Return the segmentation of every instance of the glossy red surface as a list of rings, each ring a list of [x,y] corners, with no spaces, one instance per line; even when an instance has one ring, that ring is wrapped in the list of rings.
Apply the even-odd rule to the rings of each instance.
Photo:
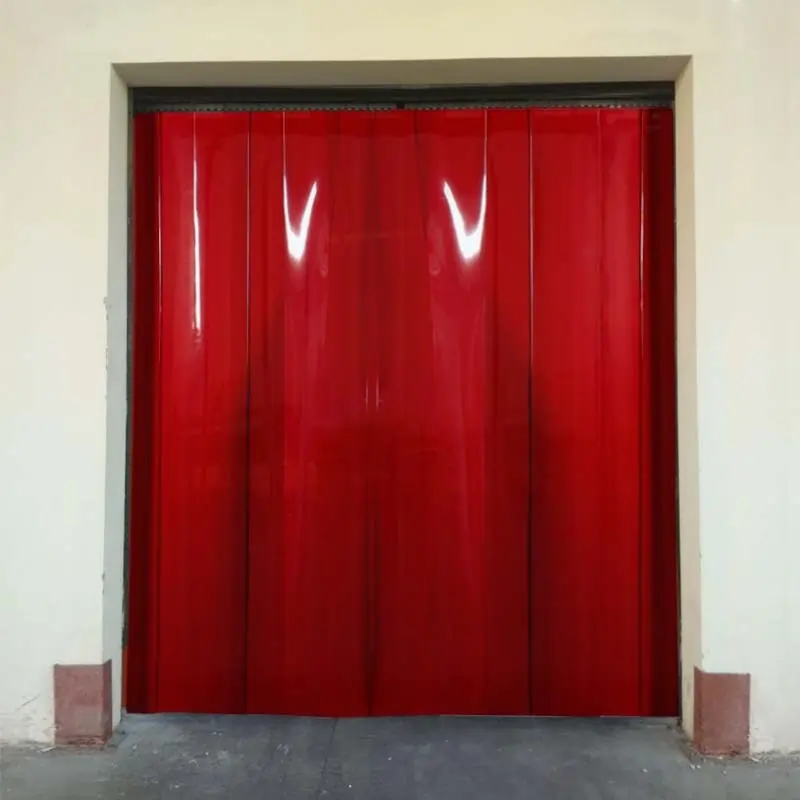
[[[545,110],[532,113],[534,224],[533,376],[532,603],[532,713],[548,715],[639,714],[639,459],[640,311],[639,307],[640,169],[640,112],[616,112]]]
[[[151,645],[149,655],[154,665],[147,703],[148,711],[231,712],[244,711],[244,682],[246,567],[245,554],[247,481],[247,248],[248,115],[244,114],[163,114],[158,121],[158,243],[160,290],[158,309],[160,313],[155,444],[159,501],[151,523],[156,542],[149,555],[152,586]]]
[[[375,199],[368,194],[369,136],[373,116],[355,112],[298,114],[262,113],[252,114],[251,159],[251,405],[249,575],[248,711],[252,712],[327,715],[365,715],[369,712],[366,682],[366,589],[367,485],[369,474],[365,450],[371,411],[366,402],[367,380],[365,316],[373,234],[369,221]]]
[[[663,181],[672,163],[666,140],[642,142],[643,114],[639,111],[550,111],[532,112],[534,223],[532,560],[532,710],[534,714],[583,715],[676,714],[677,692],[653,694],[656,669],[662,686],[676,689],[677,659],[673,644],[656,648],[665,632],[654,627],[657,613],[677,643],[676,623],[667,623],[660,591],[675,599],[676,569],[674,559],[653,560],[675,549],[674,517],[653,525],[653,499],[674,491],[674,477],[654,490],[653,454],[674,439],[674,405],[654,397],[674,393],[674,360],[660,362],[653,384],[653,312],[658,314],[660,358],[669,356],[664,343],[675,339],[668,313],[673,301],[671,247],[663,239],[667,225],[671,232],[670,191]],[[656,225],[658,240],[653,236],[645,181],[655,168],[659,174],[660,209],[669,222]],[[658,280],[659,299],[655,301],[641,277]],[[663,273],[655,279],[652,273],[654,247]],[[677,604],[670,615],[677,621]]]
[[[629,110],[440,111],[172,114],[136,118],[135,322],[129,707],[133,709],[342,715],[430,713],[517,714],[675,714],[677,699],[677,579],[675,527],[674,276],[671,112]]]
[[[679,625],[677,513],[677,443],[675,303],[675,248],[674,119],[672,110],[659,109],[642,112],[643,150],[643,279],[642,294],[646,336],[643,340],[643,382],[642,421],[646,444],[642,468],[643,496],[642,539],[643,545],[642,576],[645,637],[642,644],[642,672],[646,691],[642,699],[643,712],[656,716],[676,716],[678,712],[679,682]]]
[[[131,299],[133,338],[131,365],[132,380],[130,454],[131,464],[129,488],[129,547],[126,642],[125,706],[132,712],[150,711],[154,689],[155,667],[153,644],[157,630],[157,610],[154,604],[157,583],[152,568],[156,561],[158,493],[160,472],[158,462],[160,449],[156,446],[157,402],[157,386],[160,320],[158,312],[160,292],[158,246],[159,237],[158,196],[160,116],[148,114],[135,116],[133,132],[134,140],[133,223],[132,240],[134,269],[131,284]]]
[[[523,111],[452,111],[435,113],[400,111],[380,115],[376,121],[375,170],[378,246],[375,268],[381,291],[375,296],[377,330],[371,335],[379,344],[375,387],[378,434],[375,438],[377,482],[370,529],[375,537],[375,645],[373,714],[441,713],[528,713],[527,570],[529,274],[527,113]]]

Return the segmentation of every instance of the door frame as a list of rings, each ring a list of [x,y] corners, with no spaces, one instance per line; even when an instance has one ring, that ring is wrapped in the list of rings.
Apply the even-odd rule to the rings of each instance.
[[[279,109],[365,107],[373,108],[398,107],[423,108],[501,106],[556,107],[659,106],[675,107],[677,83],[673,80],[641,82],[571,83],[475,83],[409,86],[400,84],[337,86],[282,86],[260,87],[248,86],[204,87],[199,85],[182,87],[139,86],[128,90],[128,114],[144,111],[167,110],[255,110],[261,108]],[[131,294],[128,290],[127,392],[126,401],[126,487],[130,480],[130,456],[131,442],[129,414],[132,380],[130,365],[132,324]],[[128,620],[129,496],[126,491],[125,520],[125,576],[122,588],[123,610],[123,653]],[[686,678],[679,674],[680,702],[684,717],[693,700],[686,698]],[[130,151],[133,140],[128,126],[129,167],[128,194],[129,222],[132,179],[130,172]],[[682,643],[686,638],[687,621],[679,608],[678,617]],[[128,288],[131,280],[132,267],[129,229],[128,262]],[[692,641],[700,621],[692,619]],[[679,418],[679,442],[686,426]],[[118,67],[117,71],[124,80],[128,69]],[[676,383],[680,383],[680,362],[676,366]],[[678,545],[684,555],[679,522]],[[676,283],[680,284],[680,270],[676,268]],[[669,71],[674,72],[675,59],[671,59]],[[678,103],[675,114],[680,114],[683,102]],[[682,651],[678,671],[686,659]],[[679,583],[681,579],[682,556],[679,560]]]

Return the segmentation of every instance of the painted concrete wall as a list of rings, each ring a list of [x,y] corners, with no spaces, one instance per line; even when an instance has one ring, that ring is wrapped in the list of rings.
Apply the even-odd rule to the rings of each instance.
[[[126,315],[126,87],[128,83],[255,83],[519,81],[678,77],[688,57],[678,88],[679,379],[683,604],[684,713],[691,722],[691,669],[753,673],[752,745],[755,750],[800,749],[800,584],[793,575],[800,556],[800,324],[793,310],[800,293],[800,243],[792,227],[800,218],[800,47],[800,3],[792,0],[442,0],[249,2],[245,0],[0,0],[0,618],[0,739],[49,741],[52,737],[52,664],[113,662],[118,707],[122,602]]]

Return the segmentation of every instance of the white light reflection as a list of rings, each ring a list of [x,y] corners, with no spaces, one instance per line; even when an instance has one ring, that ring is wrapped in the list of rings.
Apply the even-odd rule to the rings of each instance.
[[[283,209],[287,247],[290,258],[294,263],[299,265],[303,258],[306,250],[315,201],[317,196],[318,188],[317,180],[312,184],[298,226],[292,224],[289,206],[288,176],[286,146],[286,116],[284,112],[282,121],[283,125],[282,147],[283,151]]]
[[[193,222],[194,244],[194,272],[193,277],[194,287],[194,331],[198,333],[202,330],[201,273],[201,255],[200,226],[198,202],[198,169],[196,123],[196,116],[193,121]]]
[[[284,171],[283,184],[283,199],[285,228],[288,252],[293,262],[299,263],[304,256],[307,244],[314,204],[317,196],[318,187],[316,180],[312,185],[303,210],[299,226],[293,226],[290,217],[288,195],[288,182],[286,173]]]
[[[447,202],[458,247],[464,261],[468,263],[475,259],[481,250],[485,224],[487,197],[487,177],[485,169],[482,180],[480,205],[478,219],[474,226],[468,230],[467,226],[460,208],[448,182],[444,182],[443,187],[444,195]]]
[[[487,206],[487,168],[488,146],[488,115],[484,110],[484,137],[483,170],[481,185],[481,192],[478,218],[474,225],[468,229],[464,217],[448,181],[443,181],[443,192],[447,203],[458,248],[464,261],[470,264],[481,252],[484,232]]]

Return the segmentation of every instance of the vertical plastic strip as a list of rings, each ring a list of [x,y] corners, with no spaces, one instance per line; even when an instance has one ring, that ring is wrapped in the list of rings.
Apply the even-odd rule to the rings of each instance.
[[[363,289],[371,232],[366,220],[371,199],[366,195],[369,115],[355,113],[262,112],[252,114],[251,177],[251,263],[250,590],[248,666],[248,712],[361,717],[368,713],[366,647],[365,472],[362,434],[373,413],[367,404],[361,305],[367,301]]]
[[[598,477],[601,496],[601,515],[596,521],[595,564],[591,587],[594,597],[594,614],[603,619],[600,627],[588,617],[585,623],[603,636],[585,656],[593,655],[595,674],[593,704],[599,714],[638,715],[646,713],[641,704],[641,628],[640,561],[643,542],[649,545],[650,537],[641,527],[641,487],[646,477],[641,474],[642,399],[641,312],[641,118],[639,110],[598,111],[601,141],[602,201],[603,211],[601,297],[601,349],[600,354],[601,462]]]
[[[215,713],[243,712],[242,662],[244,657],[246,504],[247,280],[247,155],[248,119],[246,114],[164,115],[161,120],[160,160],[162,183],[161,230],[162,274],[161,318],[160,439],[161,480],[158,573],[158,677],[154,710]]]
[[[534,110],[532,114],[534,214],[533,388],[532,571],[532,713],[558,716],[633,715],[639,714],[639,591],[638,582],[639,512],[639,244],[640,232],[638,111]]]
[[[151,698],[157,655],[153,647],[152,624],[156,617],[156,592],[151,565],[155,557],[155,530],[157,522],[158,461],[155,447],[159,337],[158,313],[160,292],[158,243],[159,185],[158,138],[159,114],[142,114],[134,119],[132,275],[131,315],[133,328],[129,508],[128,636],[125,663],[125,695],[122,702],[129,712],[151,711]]]
[[[679,686],[679,635],[677,481],[676,341],[675,310],[675,200],[674,177],[674,117],[670,108],[644,111],[644,145],[648,185],[644,197],[644,233],[646,240],[644,286],[645,310],[650,316],[650,348],[646,356],[644,376],[650,387],[651,409],[651,424],[646,433],[651,439],[652,469],[644,475],[651,481],[652,510],[652,539],[651,562],[642,566],[650,576],[650,594],[643,599],[650,604],[653,624],[651,714],[658,716],[676,716],[678,712]]]
[[[640,418],[640,552],[638,565],[640,589],[640,706],[645,714],[652,715],[654,706],[654,656],[658,634],[653,623],[653,549],[654,527],[653,507],[654,483],[653,478],[655,466],[653,456],[653,383],[651,377],[653,349],[652,274],[653,240],[650,229],[651,166],[648,156],[648,117],[642,113],[640,120],[640,265],[639,282],[640,304],[640,355],[641,365],[639,414]]]

